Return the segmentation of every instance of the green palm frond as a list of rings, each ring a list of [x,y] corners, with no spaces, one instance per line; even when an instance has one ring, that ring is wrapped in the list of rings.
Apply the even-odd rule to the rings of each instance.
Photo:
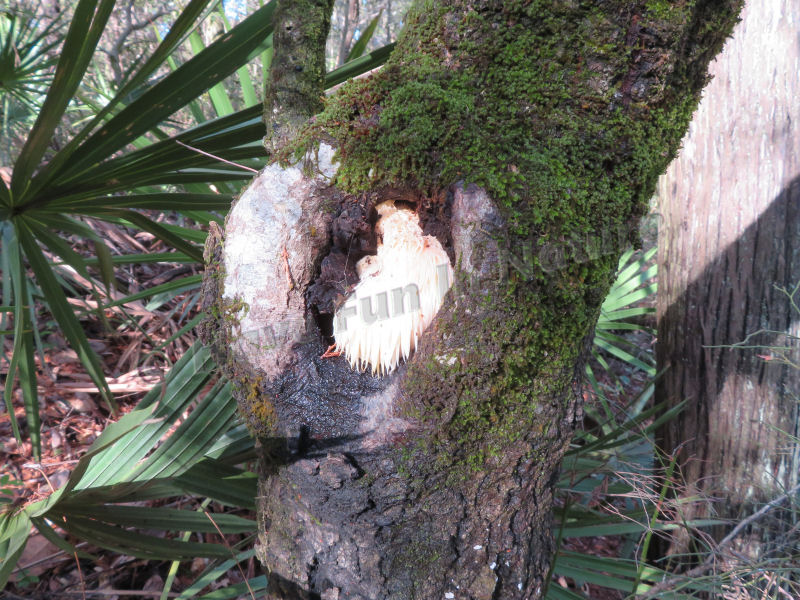
[[[595,351],[601,350],[643,371],[650,376],[655,376],[654,362],[651,356],[642,358],[632,353],[639,351],[636,345],[617,335],[613,335],[612,331],[646,331],[654,335],[653,330],[632,319],[640,318],[655,313],[655,308],[636,305],[655,294],[658,286],[654,281],[658,265],[650,263],[657,249],[653,248],[637,257],[633,250],[628,250],[620,257],[617,277],[603,303],[596,328],[594,343]]]
[[[33,527],[59,546],[71,553],[76,550],[54,529],[53,522],[67,532],[96,546],[143,558],[174,560],[190,559],[198,556],[231,559],[232,550],[218,544],[184,540],[168,536],[168,532],[216,533],[218,526],[223,533],[249,533],[255,530],[254,521],[229,513],[215,513],[212,522],[203,512],[130,505],[149,500],[197,495],[230,507],[252,510],[256,491],[257,475],[235,465],[255,457],[252,441],[246,429],[238,421],[229,383],[221,382],[211,385],[215,367],[207,350],[197,344],[175,365],[165,382],[148,393],[135,409],[107,428],[79,461],[64,486],[45,499],[0,517],[0,588],[4,585]]]
[[[381,9],[376,16],[372,19],[363,32],[353,44],[346,61],[348,62],[361,57],[366,50],[368,44],[375,32],[377,26],[383,13],[383,9]]]
[[[201,262],[204,232],[155,221],[151,212],[177,213],[204,223],[222,216],[241,186],[268,159],[261,143],[264,133],[259,104],[168,136],[160,129],[175,114],[210,89],[218,100],[221,114],[231,112],[220,83],[247,63],[270,48],[275,0],[266,4],[205,48],[195,40],[195,55],[158,80],[154,75],[187,39],[208,10],[209,0],[190,0],[156,48],[113,94],[81,93],[98,112],[84,124],[66,145],[56,150],[51,142],[96,56],[97,45],[116,0],[78,0],[50,82],[39,102],[38,115],[12,168],[11,185],[0,182],[0,220],[4,274],[1,305],[13,306],[14,351],[6,383],[6,402],[14,385],[22,389],[34,455],[39,456],[35,347],[33,299],[46,307],[113,412],[116,408],[99,362],[69,301],[70,291],[52,268],[54,259],[84,275],[88,268],[100,268],[107,287],[113,281],[113,266],[136,257],[112,257],[102,252],[103,240],[93,239],[98,251],[97,260],[87,260],[72,249],[65,236],[91,237],[91,229],[82,224],[87,218],[150,233],[176,251],[166,259]],[[328,75],[329,86],[381,64],[388,56],[390,48],[357,59]],[[21,436],[19,425],[14,421],[14,435]],[[12,329],[8,317],[0,329]]]
[[[656,477],[654,434],[657,429],[676,416],[683,406],[679,405],[669,410],[656,406],[630,416],[620,423],[613,420],[601,423],[593,430],[577,432],[571,448],[565,457],[557,487],[561,508],[556,510],[556,525],[553,532],[558,546],[551,572],[558,578],[568,578],[579,588],[588,583],[634,596],[646,592],[661,580],[671,576],[669,572],[649,565],[640,559],[643,548],[654,534],[688,527],[696,529],[720,525],[722,521],[712,519],[680,520],[662,510],[664,494],[672,482],[669,477]],[[616,536],[621,539],[618,556],[602,557],[565,548],[567,540],[581,538],[599,538],[606,536]],[[587,598],[550,580],[545,597],[550,600]],[[705,589],[705,581],[684,588],[685,592],[659,595],[658,598],[694,598]],[[649,397],[649,390],[645,389],[641,395]]]
[[[0,11],[0,113],[2,121],[0,127],[0,166],[8,165],[12,157],[11,149],[15,146],[14,142],[25,133],[40,109],[48,87],[52,79],[52,70],[56,62],[52,52],[60,42],[61,20],[57,17],[47,20],[38,15],[36,8],[19,5],[13,5]]]

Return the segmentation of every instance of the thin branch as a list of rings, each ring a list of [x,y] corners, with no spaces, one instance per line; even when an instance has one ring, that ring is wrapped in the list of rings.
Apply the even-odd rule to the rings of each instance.
[[[800,489],[800,483],[789,491],[766,504],[753,514],[743,520],[721,541],[716,550],[718,552],[723,548],[731,543],[738,535],[741,531],[752,523],[758,520],[771,510],[796,494]]]
[[[138,21],[133,21],[133,10],[134,0],[130,0],[124,11],[124,18],[125,24],[121,31],[116,35],[116,40],[109,49],[100,47],[101,51],[108,56],[110,65],[114,74],[114,79],[117,84],[121,83],[123,76],[123,71],[120,61],[120,55],[122,48],[126,46],[128,38],[133,32],[141,30],[149,26],[158,19],[169,14],[169,11],[162,9],[157,10]]]
[[[196,152],[219,161],[248,171],[254,173],[258,173],[258,170],[224,159],[218,156],[214,155],[192,146],[184,143],[178,140],[175,140],[177,144]]]

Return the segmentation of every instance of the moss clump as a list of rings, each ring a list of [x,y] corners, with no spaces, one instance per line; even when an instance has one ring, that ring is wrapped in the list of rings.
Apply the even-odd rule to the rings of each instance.
[[[240,413],[251,434],[258,439],[263,439],[273,434],[277,418],[275,408],[268,395],[264,393],[264,377],[253,373],[239,373],[234,380],[234,393],[237,399]]]
[[[570,240],[624,230],[632,237],[660,175],[675,154],[705,82],[708,61],[719,50],[735,21],[741,2],[615,0],[601,3],[558,0],[456,2],[417,1],[406,19],[407,26],[389,63],[373,77],[345,84],[281,158],[303,155],[323,139],[336,143],[341,163],[336,182],[350,192],[383,185],[414,185],[429,193],[461,179],[484,187],[499,204],[506,220],[505,247],[553,247]],[[607,253],[580,261],[568,260],[555,271],[535,258],[524,278],[517,273],[500,282],[485,282],[439,316],[444,340],[430,355],[464,356],[455,366],[432,359],[411,367],[408,414],[448,421],[438,436],[442,461],[454,461],[449,449],[462,448],[459,463],[476,467],[538,426],[542,436],[556,435],[540,423],[559,412],[548,406],[568,393],[583,340],[589,337],[625,239]],[[469,348],[449,347],[446,338],[470,341]]]
[[[242,316],[246,315],[249,310],[249,305],[244,301],[240,299],[231,300],[222,298],[220,302],[214,305],[211,313],[213,317],[221,320],[225,323],[229,325],[232,329],[237,327]]]
[[[675,152],[698,98],[699,86],[690,84],[677,95],[677,86],[692,81],[672,82],[676,72],[671,66],[655,69],[656,61],[679,61],[687,32],[686,19],[694,3],[686,2],[664,11],[662,3],[595,3],[537,2],[485,2],[480,13],[444,3],[418,2],[407,18],[408,25],[388,65],[375,76],[345,85],[290,149],[301,155],[319,139],[334,139],[342,159],[337,183],[350,192],[385,184],[411,183],[423,188],[440,188],[462,178],[480,185],[502,202],[517,231],[598,231],[643,210],[655,180]]]
[[[479,295],[456,286],[451,292],[453,302],[440,312],[438,341],[425,362],[412,361],[405,391],[408,415],[422,422],[436,423],[437,429],[420,455],[428,458],[409,471],[418,473],[429,465],[432,472],[448,471],[450,479],[464,480],[494,461],[502,460],[507,449],[518,443],[536,441],[529,450],[531,456],[538,456],[539,449],[564,434],[557,417],[561,412],[563,399],[570,396],[584,340],[591,334],[601,302],[613,276],[615,256],[604,256],[593,261],[587,270],[584,265],[574,265],[551,274],[539,283],[524,280],[513,270],[507,281],[481,282]],[[450,340],[470,340],[467,347],[457,346]],[[468,311],[456,311],[455,304],[471,306]],[[457,361],[439,360],[441,356],[457,356]]]

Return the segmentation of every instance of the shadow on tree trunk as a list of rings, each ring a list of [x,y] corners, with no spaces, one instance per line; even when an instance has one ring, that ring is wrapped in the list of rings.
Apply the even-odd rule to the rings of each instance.
[[[680,415],[661,429],[660,446],[668,452],[680,446],[679,463],[682,470],[682,496],[702,495],[707,502],[691,504],[681,517],[688,519],[715,516],[737,520],[749,515],[762,504],[796,485],[800,464],[800,403],[800,339],[800,313],[797,309],[800,294],[796,293],[800,277],[800,177],[795,177],[752,223],[701,272],[660,314],[657,353],[660,367],[669,367],[657,386],[657,401],[666,400],[668,408],[685,399],[689,401]],[[787,517],[783,523],[773,521],[773,526],[750,532],[754,556],[770,550],[769,540],[791,524]],[[659,270],[659,290],[671,298],[679,284],[672,273],[687,272],[689,264],[668,263]],[[688,538],[684,535],[674,540],[671,552],[689,552]],[[731,215],[719,215],[721,229],[737,226]],[[787,365],[777,358],[782,347],[795,366]],[[666,215],[663,226],[676,227],[675,216]],[[717,527],[713,537],[721,539],[728,527]],[[690,247],[682,260],[693,262],[694,252]],[[748,552],[745,540],[739,551]]]

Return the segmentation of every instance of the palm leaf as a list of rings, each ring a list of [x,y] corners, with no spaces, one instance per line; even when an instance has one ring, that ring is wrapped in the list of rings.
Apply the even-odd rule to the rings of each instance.
[[[202,400],[191,409],[187,418],[182,417],[205,389],[215,369],[207,348],[195,345],[174,367],[163,386],[151,390],[134,410],[106,429],[81,459],[64,486],[46,499],[30,505],[16,515],[0,515],[0,543],[8,548],[7,559],[0,569],[0,576],[14,559],[15,550],[23,546],[31,524],[38,528],[48,527],[47,522],[57,522],[70,533],[101,547],[143,558],[181,560],[198,556],[229,558],[232,551],[221,545],[166,538],[146,532],[163,531],[215,532],[216,528],[204,514],[192,510],[156,509],[128,505],[156,498],[167,498],[208,490],[208,497],[230,505],[252,508],[256,492],[256,475],[226,463],[232,455],[253,458],[252,439],[248,453],[242,453],[243,430],[235,418],[235,406],[228,383],[219,382],[206,392]],[[212,515],[214,522],[225,533],[253,531],[255,524],[251,520],[225,513]]]
[[[602,357],[602,352],[611,355],[651,376],[655,375],[654,360],[651,353],[642,356],[638,346],[622,337],[610,333],[614,331],[646,331],[654,333],[651,329],[629,319],[655,313],[655,309],[650,307],[631,306],[653,295],[656,291],[656,284],[652,281],[656,274],[656,265],[648,265],[657,250],[653,249],[636,258],[633,250],[628,250],[620,257],[617,277],[603,302],[595,333],[593,354],[603,368],[610,371],[609,367]],[[591,381],[595,381],[595,376],[588,364],[585,370]]]
[[[89,167],[104,160],[147,131],[216,83],[222,80],[261,51],[261,46],[272,30],[272,16],[276,5],[273,0],[237,25],[232,31],[225,35],[163,79],[128,105],[87,139],[71,156],[68,171],[65,167],[50,176],[60,184],[78,180]]]
[[[53,134],[80,82],[93,54],[97,43],[114,5],[114,0],[80,0],[76,8],[60,54],[60,58],[49,90],[38,117],[14,166],[11,188],[14,196],[21,197],[24,191],[28,188],[31,177],[40,163],[51,140]]]
[[[372,37],[382,15],[382,8],[378,13],[370,22],[364,31],[353,45],[347,57],[347,62],[361,57],[364,53],[368,44]]]
[[[253,106],[258,104],[258,99],[253,81],[250,75],[247,65],[243,65],[237,70],[237,74],[241,88],[244,101],[246,107]],[[225,26],[226,31],[231,30],[231,25],[227,17],[224,6],[221,2],[217,10]],[[269,64],[261,67],[268,68]]]
[[[147,82],[187,37],[208,5],[208,0],[191,0],[152,55],[132,70],[125,84],[114,93],[99,81],[108,102],[102,107],[96,102],[97,114],[60,150],[47,157],[54,134],[94,58],[96,47],[115,2],[111,0],[79,0],[60,50],[60,57],[40,112],[13,168],[11,189],[0,183],[0,217],[3,221],[3,303],[13,306],[15,339],[3,398],[10,408],[14,384],[22,389],[29,431],[37,457],[39,450],[35,351],[39,335],[34,329],[36,313],[29,297],[41,302],[61,329],[113,412],[116,407],[103,375],[101,362],[89,345],[79,319],[83,315],[70,305],[72,272],[88,280],[87,265],[99,266],[102,282],[92,283],[90,292],[99,296],[104,285],[108,294],[114,285],[113,266],[131,261],[134,257],[112,257],[103,240],[74,215],[90,218],[151,233],[177,251],[140,259],[201,262],[205,232],[155,221],[145,210],[173,210],[207,222],[226,210],[232,197],[251,172],[217,158],[258,168],[268,159],[260,141],[264,134],[260,105],[205,123],[169,138],[159,128],[171,115],[270,46],[275,1],[270,2],[152,86]],[[327,84],[377,66],[389,56],[389,47],[354,61],[329,76]],[[157,304],[196,285],[190,278],[150,292]],[[74,250],[64,233],[90,241],[95,247],[96,259],[87,259]],[[164,185],[182,185],[187,192],[167,194]],[[208,194],[210,183],[227,193]],[[0,335],[10,327],[4,312]],[[14,434],[22,436],[17,421],[11,419]],[[26,269],[33,271],[33,280],[26,280]],[[198,487],[194,480],[183,484]]]
[[[75,350],[88,373],[108,404],[113,414],[118,409],[105,380],[99,359],[90,346],[87,338],[48,262],[41,250],[28,224],[21,216],[15,223],[21,247],[24,251],[44,296],[47,298],[49,307],[67,339]],[[34,365],[31,355],[27,367],[33,369]],[[17,295],[17,302],[21,301]]]

